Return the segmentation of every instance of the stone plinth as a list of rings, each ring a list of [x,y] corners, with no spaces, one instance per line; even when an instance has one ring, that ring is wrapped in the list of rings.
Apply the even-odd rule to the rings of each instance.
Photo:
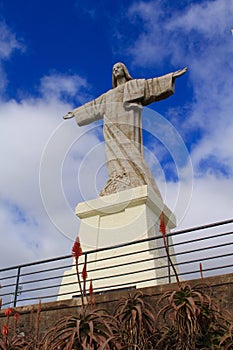
[[[168,283],[168,276],[167,259],[165,256],[161,234],[159,231],[160,217],[162,211],[164,212],[165,222],[168,231],[176,226],[174,214],[166,207],[157,194],[145,185],[85,202],[79,203],[76,208],[76,214],[81,220],[79,234],[80,241],[84,252],[89,252],[87,259],[88,278],[92,278],[95,291],[102,290],[114,289],[115,286],[120,284],[122,288],[131,287],[144,287],[157,284]],[[76,293],[77,295],[77,286],[73,286],[69,284],[76,280],[75,269],[74,269],[65,272],[60,289],[60,293],[66,293],[71,292],[66,297],[70,297]],[[158,239],[131,245],[129,243],[153,237],[160,237]],[[110,246],[117,246],[112,249],[96,251],[95,250],[112,247]],[[66,298],[61,296],[60,299]],[[126,244],[126,246],[120,246]]]

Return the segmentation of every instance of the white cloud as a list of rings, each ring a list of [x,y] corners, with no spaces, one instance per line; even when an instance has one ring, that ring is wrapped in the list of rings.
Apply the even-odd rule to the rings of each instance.
[[[216,41],[220,41],[220,35],[224,35],[228,33],[231,27],[228,25],[232,22],[233,2],[216,0],[214,1],[205,1],[201,3],[197,4],[192,4],[185,10],[183,14],[179,14],[176,18],[173,17],[169,24],[168,29],[174,30],[174,27],[179,28],[187,32],[191,35],[193,31],[197,31],[202,34],[211,39],[214,37]]]
[[[134,64],[139,65],[153,64],[155,61],[157,66],[161,65],[163,57],[166,53],[166,50],[163,44],[163,37],[162,28],[163,28],[160,24],[163,17],[163,9],[158,2],[155,7],[154,1],[148,2],[140,1],[134,3],[129,9],[127,15],[129,18],[131,23],[136,26],[141,28],[140,34],[134,42],[126,49],[131,56]]]
[[[191,83],[194,94],[193,100],[189,102],[187,108],[180,108],[180,117],[171,112],[171,120],[177,128],[190,142],[193,138],[193,133],[199,129],[202,140],[194,140],[191,148],[194,164],[198,169],[203,156],[209,156],[213,155],[219,159],[220,163],[227,164],[233,171],[233,153],[230,145],[233,133],[232,111],[233,105],[232,95],[233,85],[231,77],[233,73],[232,48],[232,37],[229,29],[232,25],[233,3],[226,0],[214,0],[191,5],[182,10],[177,10],[168,16],[164,15],[166,11],[162,4],[151,2],[138,2],[130,8],[129,15],[140,19],[143,30],[131,49],[131,53],[137,65],[154,64],[160,64],[168,57],[175,67],[186,63],[189,67],[188,77]],[[154,22],[154,14],[158,8],[159,15],[163,9],[163,16],[159,17]]]
[[[1,262],[1,267],[17,264],[69,253],[72,244],[71,240],[76,237],[78,226],[78,221],[63,197],[61,204],[56,202],[56,193],[53,194],[54,218],[58,217],[63,224],[59,231],[52,221],[42,203],[40,181],[41,159],[46,151],[46,144],[53,136],[55,131],[59,126],[64,124],[62,117],[68,110],[72,109],[70,104],[63,102],[61,95],[62,88],[58,88],[60,82],[67,91],[67,97],[76,95],[82,99],[81,89],[86,82],[77,76],[66,76],[59,80],[57,73],[54,78],[51,74],[48,80],[42,80],[43,92],[49,91],[51,95],[49,100],[48,95],[37,98],[29,97],[23,99],[19,102],[12,100],[0,102],[0,136],[4,153],[2,151],[0,180],[1,216],[0,223],[1,227],[2,243],[0,248]],[[60,181],[64,153],[60,153],[66,148],[65,153],[72,146],[73,138],[79,137],[79,130],[74,122],[68,123],[69,127],[57,142],[53,154],[49,154],[50,158],[49,167],[46,172],[55,175],[53,182]],[[53,165],[56,158],[62,163],[58,173],[53,173]],[[81,152],[80,159],[85,156],[85,145]],[[70,165],[74,168],[74,163],[79,164],[80,160],[75,159]],[[67,213],[63,212],[64,206],[71,216],[66,217]],[[91,139],[87,137],[84,142],[88,143]],[[62,183],[60,183],[60,191],[62,197]],[[57,81],[58,87],[53,85]],[[68,176],[75,177],[75,173]]]
[[[0,60],[10,59],[9,58],[14,51],[17,50],[24,51],[25,47],[24,46],[18,39],[16,36],[6,24],[5,22],[0,22]]]
[[[145,65],[146,63],[152,65],[161,65],[165,58],[169,58],[172,64],[185,63],[190,64],[189,60],[193,57],[197,59],[209,52],[211,48],[215,49],[219,45],[231,44],[230,30],[232,23],[233,4],[226,0],[215,0],[213,1],[206,1],[196,4],[191,4],[183,10],[182,8],[168,12],[165,3],[152,1],[148,2],[143,1],[135,2],[129,9],[127,15],[134,26],[140,26],[141,30],[140,33],[130,48],[129,53],[134,61],[138,65]],[[214,55],[210,58],[214,61],[220,56]],[[204,72],[209,67],[205,65],[202,67]],[[231,49],[228,45],[228,52],[231,53]],[[220,57],[224,56],[223,52]]]
[[[179,207],[175,208],[175,214],[177,215],[178,229],[198,226],[225,220],[232,218],[232,211],[233,207],[232,202],[233,192],[232,179],[228,178],[218,178],[214,175],[210,174],[205,174],[204,176],[194,179],[194,183],[190,202],[188,207],[186,213],[180,211]],[[168,190],[167,188],[166,204],[172,209],[174,208],[174,196],[176,196],[177,188],[177,184],[169,182],[171,183],[167,183]],[[189,183],[185,184],[185,181],[182,185],[186,188],[187,192],[190,190]]]
[[[0,84],[0,92],[4,91],[5,88],[7,84],[7,75],[3,68],[3,63],[4,61],[9,59],[13,53],[17,50],[21,51],[21,52],[25,50],[25,46],[20,42],[16,36],[7,25],[4,21],[0,21],[0,77],[1,75]]]
[[[62,116],[73,108],[69,102],[71,100],[76,100],[77,104],[85,102],[89,97],[87,80],[76,74],[65,74],[54,72],[41,78],[38,87],[38,97],[31,96],[27,93],[21,92],[22,99],[19,101],[0,98],[0,136],[2,144],[2,149],[0,181],[0,226],[2,242],[0,246],[1,267],[13,265],[70,253],[72,242],[78,232],[79,223],[73,212],[72,204],[78,202],[81,195],[78,186],[76,175],[79,164],[85,157],[88,149],[98,141],[95,135],[88,134],[82,138],[85,129],[77,128],[75,121],[64,122]],[[15,50],[24,50],[23,45],[17,40],[16,36],[5,23],[0,23],[0,68],[2,72],[0,84],[3,92],[6,86],[7,78],[1,60],[8,60]],[[46,156],[48,161],[43,184],[41,182],[41,167]],[[44,189],[48,190],[47,197],[53,209],[48,211],[48,203],[42,203]],[[78,151],[73,151],[78,157],[72,157],[72,144],[79,138]],[[70,149],[68,166],[63,167],[66,176],[62,176],[63,163]],[[54,147],[49,150],[48,145],[52,143]],[[71,184],[75,186],[70,191]],[[51,191],[58,189],[59,193]],[[70,203],[66,202],[66,195]],[[46,182],[48,187],[43,186]]]
[[[178,9],[166,14],[166,5],[162,2],[136,2],[130,9],[128,14],[132,20],[133,25],[141,26],[141,32],[128,51],[135,65],[156,67],[164,65],[168,62],[176,68],[188,64],[189,70],[186,76],[193,91],[193,98],[176,109],[168,111],[169,119],[190,145],[190,154],[194,169],[194,185],[189,209],[184,217],[178,206],[174,208],[174,200],[177,196],[177,184],[172,182],[166,183],[166,202],[176,211],[179,228],[189,227],[232,218],[233,206],[233,150],[232,146],[233,130],[233,121],[232,117],[233,103],[232,95],[233,91],[233,85],[232,81],[233,71],[232,51],[233,45],[230,29],[232,25],[233,11],[233,3],[226,0],[216,0],[197,3],[192,3],[184,9]],[[186,183],[180,179],[184,192]],[[177,88],[188,88],[181,84]],[[184,103],[186,91],[184,90]],[[190,190],[189,184],[186,191]]]
[[[77,96],[77,91],[80,91],[81,88],[87,89],[87,80],[75,74],[73,75],[54,73],[53,74],[45,76],[41,79],[40,91],[43,97],[49,100],[52,98],[62,99],[61,98],[69,97],[73,98]],[[80,102],[84,102],[85,98],[83,95],[79,95]]]

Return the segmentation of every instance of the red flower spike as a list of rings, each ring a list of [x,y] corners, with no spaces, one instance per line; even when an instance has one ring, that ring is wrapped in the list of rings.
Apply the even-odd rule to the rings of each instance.
[[[14,319],[17,320],[18,320],[19,316],[19,313],[15,313],[14,315]]]
[[[82,274],[82,278],[85,282],[87,278],[87,277],[86,262],[85,262],[83,267]]]
[[[202,263],[199,264],[200,269],[200,273],[202,280],[203,278],[203,272]]]
[[[165,238],[166,235],[166,226],[164,220],[164,214],[162,211],[160,218],[160,231]]]
[[[11,308],[7,308],[5,311],[5,316],[11,316],[13,312],[13,309]]]
[[[72,252],[73,258],[74,256],[77,261],[78,259],[82,254],[82,250],[78,236],[75,241],[72,249]]]
[[[2,329],[2,335],[4,336],[8,335],[9,331],[9,327],[8,324],[5,324]]]
[[[94,295],[93,294],[93,289],[92,278],[90,281],[89,292],[90,296]]]

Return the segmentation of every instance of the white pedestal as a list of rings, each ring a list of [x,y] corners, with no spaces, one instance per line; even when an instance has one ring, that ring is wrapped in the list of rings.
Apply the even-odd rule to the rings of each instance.
[[[139,240],[155,237],[160,237],[158,239],[131,245],[122,246],[96,252],[89,253],[87,263],[88,277],[93,279],[94,290],[107,290],[116,288],[139,287],[144,287],[159,284],[168,283],[168,275],[167,258],[164,258],[165,254],[161,233],[159,232],[160,216],[162,211],[164,212],[165,222],[168,231],[176,226],[176,221],[174,215],[164,204],[158,196],[145,185],[85,202],[79,203],[76,208],[76,214],[81,220],[79,235],[82,248],[84,252],[126,244]],[[60,299],[70,298],[72,295],[77,294],[78,286],[69,284],[78,279],[75,275],[75,268],[65,272],[60,289],[59,294],[71,292],[65,296],[61,296]],[[172,248],[169,252],[173,253]]]

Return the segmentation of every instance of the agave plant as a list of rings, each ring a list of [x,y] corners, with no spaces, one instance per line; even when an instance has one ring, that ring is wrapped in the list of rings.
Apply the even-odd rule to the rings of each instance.
[[[56,349],[67,350],[75,349],[80,350],[88,350],[119,349],[115,341],[114,342],[115,337],[113,333],[115,326],[114,318],[112,317],[104,310],[97,309],[93,310],[88,307],[81,308],[77,316],[67,316],[58,321],[56,325],[51,329],[47,333],[42,340],[41,345],[41,349],[58,350]]]
[[[155,327],[155,314],[154,310],[151,305],[143,300],[143,296],[141,292],[137,292],[132,296],[129,292],[129,296],[121,299],[116,306],[115,311],[115,317],[118,322],[119,326],[119,335],[122,348],[123,349],[131,350],[136,349],[153,349],[153,344],[156,330]]]

